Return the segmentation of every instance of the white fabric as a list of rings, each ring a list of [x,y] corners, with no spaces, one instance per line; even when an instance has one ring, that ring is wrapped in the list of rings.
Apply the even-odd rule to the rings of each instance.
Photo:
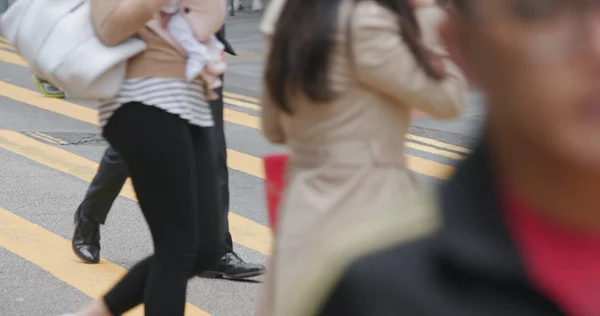
[[[205,66],[210,62],[212,57],[208,47],[204,44],[197,40],[190,25],[182,14],[176,13],[170,19],[167,26],[167,30],[171,36],[179,46],[181,46],[187,55],[186,68],[186,79],[189,81],[195,80],[204,70]],[[224,50],[224,45],[217,40],[215,36],[211,36],[210,41],[210,45],[216,45],[220,50]]]
[[[83,99],[113,99],[124,80],[127,60],[146,49],[145,43],[138,39],[129,39],[113,47],[105,46],[96,35],[91,18],[91,9],[90,2],[85,0],[18,0],[2,16],[0,24],[6,38],[28,63],[32,71],[73,97]]]
[[[176,13],[170,19],[167,26],[167,30],[171,36],[183,49],[187,55],[186,68],[186,78],[189,82],[200,76],[206,65],[210,60],[210,55],[207,46],[198,41],[195,37],[192,29],[183,15]]]

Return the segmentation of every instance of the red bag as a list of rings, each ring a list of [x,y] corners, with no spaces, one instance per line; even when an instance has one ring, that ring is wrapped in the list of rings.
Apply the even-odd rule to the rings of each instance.
[[[285,170],[288,159],[288,155],[284,154],[274,154],[264,157],[265,181],[265,191],[269,222],[274,233],[276,230],[277,216],[280,199],[285,187]]]

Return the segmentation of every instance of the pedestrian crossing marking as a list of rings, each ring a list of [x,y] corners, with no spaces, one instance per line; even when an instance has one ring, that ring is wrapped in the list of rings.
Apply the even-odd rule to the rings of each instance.
[[[406,146],[417,150],[458,160],[465,158],[459,154],[453,153],[419,144],[411,143],[410,140],[416,140],[423,143],[445,148],[464,153],[469,153],[468,149],[462,147],[444,143],[428,138],[407,134],[406,137],[407,139]],[[261,118],[252,115],[225,108],[223,110],[224,120],[235,124],[255,129],[260,129],[261,123]],[[224,98],[224,102],[231,105],[238,106],[260,111],[262,107],[258,105],[245,102],[238,100],[255,101],[261,101],[255,98],[248,97],[228,92],[224,92],[224,96],[229,96],[240,100]],[[18,55],[7,52],[0,51],[0,60],[18,64],[23,66],[27,66],[26,62]],[[425,175],[440,178],[437,173],[428,171],[425,168],[417,167],[421,170],[425,170]],[[231,169],[240,170],[233,167]]]
[[[94,125],[98,126],[98,114],[97,110],[59,99],[53,98],[48,98],[37,92],[4,82],[0,80],[0,95],[32,106]],[[264,178],[264,174],[261,159],[256,157],[228,149],[228,155],[232,158],[228,160],[228,166],[232,169],[246,173],[260,178]],[[230,110],[223,112],[229,119],[232,123],[243,121],[246,127],[248,125],[252,126],[251,120],[250,115]],[[255,124],[260,124],[260,122],[255,122]]]
[[[67,145],[68,143],[68,142],[62,139],[54,137],[44,133],[38,132],[34,132],[34,134],[38,135],[50,140],[54,143],[60,145]]]
[[[239,112],[224,108],[223,111],[224,119],[232,123],[255,129],[260,129],[260,120],[259,118],[245,113]],[[20,57],[19,55],[5,51],[0,50],[0,61],[2,61],[26,67],[28,66],[27,62]],[[229,100],[233,105],[240,104],[244,103],[247,108],[249,104],[239,101],[233,100]],[[92,114],[96,116],[92,121],[97,121],[98,119],[96,114]],[[98,124],[96,123],[92,123],[86,117],[86,122],[93,124]],[[40,94],[40,95],[35,97],[47,98]],[[59,99],[55,101],[63,102],[67,102]],[[27,97],[26,98],[31,100],[31,97]],[[0,81],[0,83],[0,90],[2,87]],[[62,114],[66,111],[60,111],[63,112]],[[27,90],[22,88],[20,89]]]
[[[411,170],[420,174],[425,175],[439,179],[444,180],[448,180],[454,172],[455,168],[452,166],[430,160],[407,154],[405,154],[406,166]]]
[[[260,118],[252,115],[224,108],[223,111],[223,116],[225,121],[254,129],[261,129],[261,123]]]
[[[3,50],[0,50],[0,61],[6,62],[14,64],[25,67],[29,67],[26,61],[20,56],[18,54]]]
[[[223,99],[224,103],[236,106],[241,107],[247,108],[256,111],[260,111],[262,110],[262,106],[255,104],[242,101],[235,99],[233,99],[226,97],[225,98],[226,92],[224,92],[224,97]]]
[[[224,91],[223,95],[226,97],[227,97],[244,101],[247,101],[258,105],[259,104],[261,103],[261,100],[258,98],[247,96],[230,92]]]
[[[227,157],[228,167],[232,169],[252,175],[261,179],[264,179],[265,177],[264,167],[262,158],[257,157],[227,148]],[[244,166],[244,168],[239,168],[239,166]]]
[[[407,141],[405,144],[406,147],[409,148],[423,151],[433,153],[437,155],[457,160],[461,160],[465,158],[465,157],[457,153],[439,149],[433,148],[432,148],[428,146]]]
[[[122,267],[104,259],[97,265],[83,264],[72,252],[70,242],[38,225],[32,223],[0,207],[0,246],[47,271],[57,278],[89,296],[93,298],[100,298],[118,281],[123,277],[127,270]],[[186,315],[201,316],[209,316],[207,312],[187,302],[186,307]],[[124,315],[131,316],[143,316],[143,305]],[[0,139],[4,139],[5,134],[0,131]]]
[[[0,81],[0,95],[46,110],[50,111],[91,124],[98,125],[98,115],[96,110],[62,100],[51,98],[46,98],[41,94],[32,91],[27,89]],[[418,157],[406,154],[407,166],[414,171],[429,176],[441,179],[447,179],[452,172],[453,167]],[[260,178],[264,178],[264,173],[261,159],[253,156],[241,153],[228,149],[228,154],[231,155],[231,160],[228,160],[228,166],[232,169],[256,176]],[[243,126],[252,127],[255,125],[260,125],[260,119],[250,115],[230,110],[224,109],[224,115],[227,121],[234,123],[242,123]]]
[[[96,110],[82,106],[59,99],[46,97],[42,94],[14,85],[5,82],[0,80],[0,96],[4,96],[20,102],[31,105],[49,111],[60,114],[64,116],[70,117],[89,124],[98,125],[98,115]]]
[[[94,162],[62,149],[35,140],[17,132],[6,130],[0,130],[0,147],[11,152],[19,155],[51,168],[73,176],[87,182],[91,182],[98,168],[98,164]],[[136,201],[136,196],[130,181],[127,180],[120,194],[120,195]]]
[[[30,136],[32,136],[35,138],[40,139],[47,142],[54,144],[60,145],[64,145],[68,144],[66,141],[52,137],[52,136],[39,132],[35,132],[30,134]]]
[[[39,93],[4,82],[0,80],[0,94],[11,99],[88,123],[98,125],[98,115],[96,110],[83,106],[59,99],[47,98]],[[440,179],[446,179],[451,173],[453,167],[418,157],[406,154],[407,164],[410,169],[421,174]],[[228,166],[233,169],[262,178],[264,178],[261,159],[253,156],[241,153],[228,149],[228,154],[232,155],[232,160],[228,160]],[[253,128],[258,129],[260,125],[260,118],[248,114],[226,109],[224,109],[224,118],[229,122],[240,125]]]
[[[412,140],[424,143],[430,145],[434,146],[451,150],[465,154],[470,154],[471,150],[467,148],[450,144],[442,142],[432,139],[409,134],[407,134],[406,137],[408,140]]]
[[[12,51],[14,51],[14,48],[11,46],[7,44],[1,43],[0,41],[0,49],[4,49]]]
[[[224,108],[224,120],[239,125],[255,129],[260,129],[260,118],[252,115]],[[231,105],[247,108],[257,111],[261,111],[262,107],[259,99],[229,92],[224,92],[224,103]],[[464,147],[449,144],[432,139],[415,135],[407,134],[405,139],[418,141],[425,144],[447,149],[467,154],[471,151]],[[0,61],[11,63],[27,67],[27,64],[19,55],[4,51],[0,51]],[[439,155],[440,151],[434,148],[423,146],[408,145],[406,146],[422,151],[434,154]],[[464,157],[459,157],[455,155],[450,156],[442,154],[444,156],[455,159],[461,159]]]
[[[90,160],[84,158],[65,150],[38,141],[16,132],[4,130],[0,130],[0,148],[7,150],[51,168],[78,178],[87,182],[91,182],[98,168],[98,164]],[[265,255],[269,255],[271,250],[271,232],[269,228],[265,226],[230,211],[229,216],[229,223],[234,242],[238,244],[261,253]],[[131,182],[128,178],[120,194],[122,196],[137,202],[137,199]]]

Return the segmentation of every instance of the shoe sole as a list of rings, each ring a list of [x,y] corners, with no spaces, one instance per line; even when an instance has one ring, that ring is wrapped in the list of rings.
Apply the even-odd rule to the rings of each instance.
[[[45,89],[43,85],[36,76],[33,76],[33,78],[34,82],[43,95],[50,98],[64,99],[65,98],[65,94],[63,93],[55,93],[57,94],[50,93]]]
[[[251,278],[260,276],[264,274],[266,273],[264,271],[252,272],[241,274],[237,274],[233,275],[220,272],[212,271],[207,271],[200,274],[199,277],[209,279],[226,279],[237,280]]]

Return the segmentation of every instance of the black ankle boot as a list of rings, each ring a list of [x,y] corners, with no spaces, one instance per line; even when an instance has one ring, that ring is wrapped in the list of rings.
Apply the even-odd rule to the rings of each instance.
[[[75,214],[75,230],[72,241],[72,249],[79,258],[86,263],[95,264],[100,262],[100,224],[90,221],[85,220],[81,215],[81,208],[78,208]]]

